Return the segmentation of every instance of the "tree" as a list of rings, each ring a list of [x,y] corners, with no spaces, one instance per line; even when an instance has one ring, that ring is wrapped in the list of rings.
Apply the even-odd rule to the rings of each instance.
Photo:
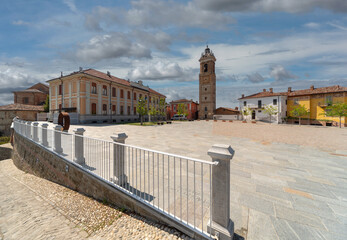
[[[308,109],[303,105],[301,105],[299,104],[298,106],[294,107],[292,111],[290,111],[291,115],[295,117],[298,117],[299,119],[299,125],[301,125],[301,118],[304,116],[308,115],[310,113]]]
[[[243,111],[243,115],[244,115],[246,119],[244,120],[247,120],[247,115],[248,117],[251,113],[251,109],[247,107],[245,107]]]
[[[49,95],[47,95],[44,106],[44,112],[49,112],[49,104],[50,106],[49,101]]]
[[[331,105],[330,105],[326,107],[325,114],[326,116],[333,117],[339,117],[339,126],[341,129],[341,118],[343,117],[347,117],[347,103],[336,103]]]
[[[150,107],[148,112],[149,118],[150,123],[151,121],[151,116],[153,116],[157,115],[157,111],[153,105],[154,104],[150,105]]]
[[[144,97],[143,97],[139,98],[139,99],[137,103],[137,107],[136,110],[137,112],[140,116],[141,121],[141,125],[143,125],[143,117],[145,114],[146,116],[148,112],[147,105],[147,100],[144,99]]]
[[[182,104],[178,104],[177,113],[178,115],[182,115],[187,116],[187,106],[185,104],[181,103]]]
[[[161,98],[159,102],[158,114],[161,116],[165,116],[166,114],[165,108],[166,108],[167,103],[165,102],[165,98]]]
[[[271,124],[271,119],[272,115],[276,115],[278,113],[277,109],[278,110],[276,106],[270,105],[266,105],[264,108],[264,112],[269,115],[270,121]]]

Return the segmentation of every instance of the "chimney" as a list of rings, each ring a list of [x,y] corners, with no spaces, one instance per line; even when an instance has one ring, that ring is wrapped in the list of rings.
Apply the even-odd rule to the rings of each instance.
[[[107,74],[110,78],[111,76],[111,75],[109,71],[107,71]]]
[[[292,88],[290,87],[288,87],[288,91],[289,93],[292,92]]]
[[[314,85],[311,85],[310,88],[310,90],[314,90]]]
[[[242,94],[242,98],[244,98],[244,94]]]
[[[238,107],[235,107],[235,110],[238,110]]]
[[[273,93],[273,88],[269,88],[270,93]]]
[[[266,89],[263,89],[263,92],[266,92]]]

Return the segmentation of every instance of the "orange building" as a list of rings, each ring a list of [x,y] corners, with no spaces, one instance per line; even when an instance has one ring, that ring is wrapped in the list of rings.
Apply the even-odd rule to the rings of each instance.
[[[21,91],[17,91],[13,92],[14,94],[14,103],[17,104],[37,105],[44,105],[45,102],[48,94],[49,94],[49,88],[46,84],[38,83],[27,89]]]
[[[81,70],[80,71],[71,73],[71,74],[48,80],[50,92],[50,109],[52,114],[61,111],[65,111],[73,113],[74,117],[78,123],[107,122],[120,122],[137,121],[139,117],[136,109],[139,98],[144,97],[147,101],[148,106],[159,107],[160,99],[165,99],[165,96],[148,87],[143,85],[142,81],[135,82],[115,77],[110,74],[110,72],[104,73],[93,69]]]
[[[170,104],[168,108],[168,112],[170,117],[170,119],[176,114],[177,114],[179,104],[183,104],[185,107],[186,115],[188,120],[194,120],[198,118],[198,105],[200,105],[192,100],[182,99],[178,100],[177,100],[170,102]]]

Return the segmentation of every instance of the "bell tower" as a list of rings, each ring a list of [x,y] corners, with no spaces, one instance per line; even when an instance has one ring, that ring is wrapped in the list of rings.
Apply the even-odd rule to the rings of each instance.
[[[199,60],[200,64],[199,85],[199,119],[212,119],[216,108],[216,82],[215,67],[215,63],[216,59],[213,53],[207,45],[205,51],[201,54],[201,58]]]

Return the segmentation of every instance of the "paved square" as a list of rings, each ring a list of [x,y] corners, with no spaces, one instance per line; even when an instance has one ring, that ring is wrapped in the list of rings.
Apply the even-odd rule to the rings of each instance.
[[[247,128],[247,126],[237,122],[229,123],[197,121],[193,122],[175,122],[171,125],[145,127],[129,125],[82,125],[86,129],[85,136],[109,140],[111,134],[124,132],[130,137],[126,140],[126,144],[207,160],[211,160],[206,152],[214,143],[230,144],[236,152],[231,164],[231,217],[235,225],[235,232],[250,240],[257,239],[344,239],[347,234],[347,155],[342,142],[328,146],[336,146],[336,150],[330,147],[326,152],[317,147],[275,142],[271,142],[271,133],[265,131],[273,126],[267,125],[254,127],[249,123],[251,131],[244,133],[244,137],[237,137],[214,130],[217,125],[223,129],[223,124],[235,124],[236,128]],[[332,142],[342,139],[347,139],[347,129],[325,128],[319,128],[308,126],[297,126],[273,125],[274,129],[291,127],[291,131],[302,132],[301,138],[305,137],[305,131],[312,132],[322,137],[335,134],[337,138],[328,140]],[[263,131],[264,141],[252,140],[252,134],[254,130]],[[78,127],[72,125],[71,130]]]

